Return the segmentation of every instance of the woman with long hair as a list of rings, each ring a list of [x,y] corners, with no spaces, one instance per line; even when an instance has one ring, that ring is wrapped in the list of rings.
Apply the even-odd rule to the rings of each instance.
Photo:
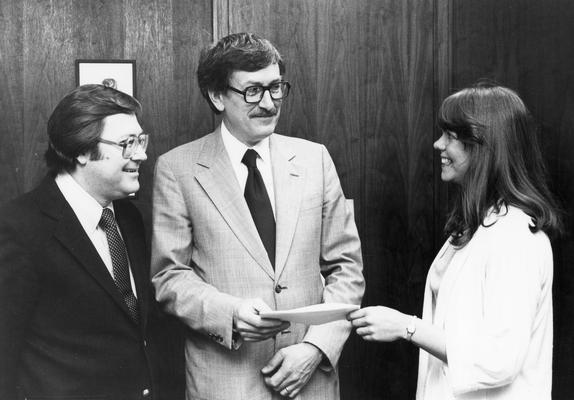
[[[454,183],[457,189],[446,221],[445,230],[448,238],[430,267],[426,283],[422,320],[383,306],[367,307],[351,313],[349,317],[358,334],[368,341],[392,341],[404,338],[420,348],[417,399],[535,399],[551,399],[553,326],[552,300],[553,258],[549,238],[561,231],[559,207],[548,188],[545,168],[536,136],[536,128],[526,107],[518,95],[508,88],[486,84],[479,84],[459,91],[445,99],[439,111],[439,125],[443,133],[433,146],[440,153],[442,181]]]

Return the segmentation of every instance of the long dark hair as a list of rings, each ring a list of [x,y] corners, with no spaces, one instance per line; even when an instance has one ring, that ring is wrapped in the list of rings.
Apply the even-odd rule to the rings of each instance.
[[[511,205],[521,209],[533,219],[532,233],[541,230],[552,236],[560,233],[562,229],[558,204],[548,187],[546,169],[537,140],[537,129],[530,114],[520,97],[510,89],[488,83],[480,83],[472,87],[461,90],[446,98],[440,107],[438,122],[440,128],[444,131],[454,132],[463,144],[469,155],[469,166],[463,178],[445,225],[445,232],[451,236],[453,245],[461,247],[467,244],[483,221],[492,207],[498,213],[504,205]]]

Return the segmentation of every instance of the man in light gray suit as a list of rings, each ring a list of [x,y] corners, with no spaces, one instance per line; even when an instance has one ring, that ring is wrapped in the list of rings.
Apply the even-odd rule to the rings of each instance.
[[[330,302],[360,304],[364,290],[360,243],[351,208],[347,205],[333,162],[323,145],[274,133],[283,99],[289,94],[290,84],[282,79],[285,70],[281,55],[270,42],[253,34],[241,33],[228,36],[202,53],[197,73],[201,91],[215,113],[222,115],[222,123],[214,132],[170,151],[159,158],[156,165],[153,204],[152,272],[158,300],[168,312],[178,317],[189,327],[186,347],[188,399],[228,400],[246,399],[255,400],[285,397],[303,399],[339,399],[337,363],[351,326],[346,320],[311,326],[261,318],[258,313]]]

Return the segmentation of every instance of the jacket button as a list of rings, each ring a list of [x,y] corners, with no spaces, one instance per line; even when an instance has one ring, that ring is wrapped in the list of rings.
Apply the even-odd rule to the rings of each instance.
[[[146,390],[145,388],[142,392],[142,396],[144,397],[148,397],[149,396],[151,392],[150,390],[146,388]]]
[[[284,288],[280,285],[277,285],[275,288],[275,292],[277,293],[281,293],[283,289]]]

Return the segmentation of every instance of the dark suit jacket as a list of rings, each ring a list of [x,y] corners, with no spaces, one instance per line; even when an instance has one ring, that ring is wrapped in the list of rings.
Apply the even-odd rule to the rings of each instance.
[[[157,398],[158,354],[155,337],[149,337],[149,326],[158,314],[151,290],[144,229],[140,212],[127,200],[114,202],[115,214],[127,248],[136,287],[142,322],[138,326],[130,319],[127,308],[101,258],[52,178],[48,177],[35,189],[0,209],[0,399],[40,398],[59,399],[122,399]]]

